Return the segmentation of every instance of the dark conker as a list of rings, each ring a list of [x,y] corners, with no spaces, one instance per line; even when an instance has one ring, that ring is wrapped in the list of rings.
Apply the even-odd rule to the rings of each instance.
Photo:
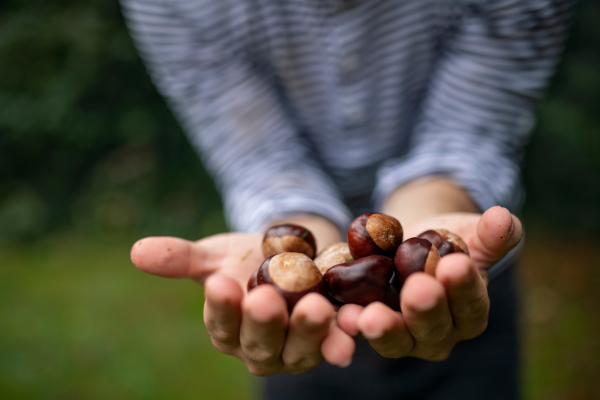
[[[355,259],[366,257],[372,255],[384,255],[391,258],[402,241],[403,235],[403,230],[402,226],[398,220],[388,215],[377,213],[365,213],[356,218],[350,225],[348,231],[348,244],[350,252]]]
[[[434,276],[436,266],[440,258],[440,255],[437,249],[429,240],[416,237],[405,240],[398,248],[394,260],[396,277],[399,284],[403,284],[407,277],[414,272],[424,272]]]
[[[323,275],[330,268],[334,266],[351,260],[352,256],[350,253],[347,243],[341,242],[333,243],[329,245],[316,257],[314,261],[317,266]]]
[[[457,235],[445,229],[436,229],[434,230],[428,230],[420,234],[418,237],[429,240],[433,245],[437,247],[441,257],[445,256],[445,255],[457,252],[461,252],[469,255],[469,251],[464,241]]]
[[[248,281],[247,286],[247,292],[248,292],[252,289],[258,285],[257,282],[257,277],[258,269],[257,268],[251,275]]]
[[[272,284],[282,295],[286,301],[290,313],[295,305],[304,295],[313,292],[325,294],[325,288],[322,274],[311,259],[304,254],[291,252],[287,252],[271,256],[265,260],[258,270],[257,275],[257,284]]]
[[[331,267],[324,276],[328,293],[335,299],[344,303],[352,303],[364,306],[372,302],[383,300],[389,285],[389,282],[393,272],[393,262],[388,257],[377,255],[370,256],[347,262]]]
[[[400,290],[395,284],[390,281],[384,297],[382,302],[395,311],[401,311],[400,306]]]
[[[316,243],[313,235],[307,228],[292,224],[283,224],[270,227],[266,232],[263,241],[263,252],[265,259],[276,254],[287,252],[303,253],[312,259],[316,253]]]

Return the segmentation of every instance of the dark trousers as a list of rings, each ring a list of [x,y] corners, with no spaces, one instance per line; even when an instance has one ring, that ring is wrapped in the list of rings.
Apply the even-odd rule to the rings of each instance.
[[[519,398],[519,367],[517,333],[515,272],[512,266],[491,282],[489,288],[491,303],[488,329],[477,338],[459,343],[448,359],[442,362],[431,362],[413,358],[385,359],[372,350],[366,340],[357,340],[357,349],[351,366],[343,369],[323,363],[316,368],[302,375],[283,374],[261,379],[264,398],[271,400],[367,399],[372,400],[410,399],[427,400],[513,400]]]

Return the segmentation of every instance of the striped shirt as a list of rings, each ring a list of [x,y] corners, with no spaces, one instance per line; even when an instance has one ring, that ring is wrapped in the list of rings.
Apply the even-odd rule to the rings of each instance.
[[[377,208],[391,191],[409,180],[436,175],[446,175],[466,189],[482,210],[499,204],[515,211],[521,202],[520,163],[532,124],[534,103],[547,83],[563,46],[572,1],[563,0],[122,0],[124,12],[133,36],[156,86],[169,102],[221,191],[230,227],[240,231],[256,231],[270,221],[290,213],[305,212],[325,216],[345,230],[352,217],[347,205],[370,196]]]

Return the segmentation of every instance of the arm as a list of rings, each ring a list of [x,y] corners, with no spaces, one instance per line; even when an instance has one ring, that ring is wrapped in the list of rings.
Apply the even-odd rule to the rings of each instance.
[[[232,1],[198,3],[184,0],[122,0],[124,11],[132,34],[154,82],[175,112],[191,142],[201,155],[204,164],[212,175],[222,196],[228,221],[234,231],[257,232],[267,223],[291,212],[301,212],[325,215],[339,227],[348,226],[350,215],[332,181],[322,170],[307,147],[302,141],[267,68],[259,68],[255,65],[257,56],[252,52],[260,46],[253,42],[255,35],[249,28],[251,13],[246,4]]]
[[[439,262],[435,278],[424,274],[412,274],[402,288],[400,301],[403,313],[399,314],[376,302],[367,307],[345,306],[339,312],[338,323],[349,334],[363,333],[373,348],[386,357],[414,356],[430,360],[441,360],[447,358],[456,343],[479,335],[486,328],[489,305],[486,286],[489,268],[519,243],[523,232],[520,221],[505,208],[492,206],[499,204],[515,209],[521,201],[519,166],[524,144],[533,119],[533,105],[552,72],[565,37],[571,1],[549,0],[530,0],[515,2],[488,0],[473,8],[444,46],[443,55],[431,81],[430,91],[424,103],[420,122],[416,127],[410,152],[403,159],[391,161],[380,170],[377,193],[382,210],[399,218],[405,226],[406,237],[414,236],[427,229],[446,228],[462,236],[471,251],[471,258],[456,254],[446,256]],[[477,212],[488,209],[483,215]]]
[[[339,311],[337,324],[349,334],[354,335],[360,332],[382,356],[394,358],[412,356],[435,361],[446,359],[457,342],[473,338],[482,333],[486,328],[490,304],[487,292],[487,269],[518,244],[522,236],[522,227],[520,221],[506,209],[498,206],[490,208],[483,214],[476,213],[476,207],[465,191],[447,179],[439,178],[425,181],[411,182],[397,189],[385,204],[384,211],[404,220],[405,237],[413,237],[428,229],[445,228],[458,234],[466,241],[471,257],[461,254],[450,254],[441,259],[436,269],[435,277],[422,273],[414,273],[405,281],[400,294],[401,314],[378,302],[363,307],[356,305],[345,305]]]
[[[261,225],[294,211],[325,215],[330,219],[320,224],[332,232],[349,222],[350,216],[333,185],[302,143],[269,78],[255,70],[249,49],[253,34],[247,30],[245,5],[232,1],[198,3],[178,0],[123,0],[123,7],[133,36],[155,83],[176,113],[192,143],[201,153],[206,166],[214,176],[222,196],[230,225],[237,231],[258,232]],[[349,364],[354,350],[354,341],[333,324],[333,308],[325,298],[317,294],[306,296],[298,303],[290,317],[282,297],[269,285],[264,285],[247,294],[244,289],[250,275],[263,261],[260,234],[227,233],[192,242],[172,238],[148,238],[138,241],[132,248],[131,257],[134,264],[143,271],[166,277],[191,278],[205,284],[204,320],[215,347],[220,351],[240,358],[254,375],[270,375],[283,372],[303,372],[319,364],[324,358],[330,363],[341,366]]]

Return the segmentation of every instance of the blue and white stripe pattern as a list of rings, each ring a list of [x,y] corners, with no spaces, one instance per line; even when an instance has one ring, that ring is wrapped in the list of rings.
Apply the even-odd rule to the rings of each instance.
[[[533,122],[533,107],[554,68],[565,39],[571,0],[122,0],[125,17],[156,85],[170,103],[222,193],[230,226],[237,231],[256,231],[268,221],[286,213],[305,212],[326,216],[345,230],[351,218],[346,202],[371,195],[377,205],[394,189],[412,179],[434,175],[448,175],[467,190],[482,209],[499,204],[515,210],[522,199],[519,168],[524,145]]]

